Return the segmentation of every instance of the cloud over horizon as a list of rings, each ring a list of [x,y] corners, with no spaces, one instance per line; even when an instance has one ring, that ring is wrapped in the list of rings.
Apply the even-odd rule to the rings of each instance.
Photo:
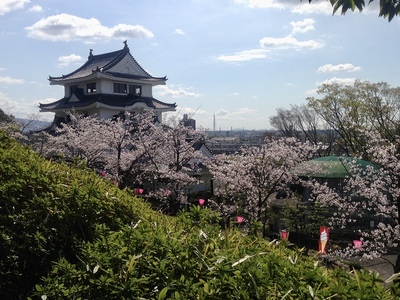
[[[102,25],[99,20],[93,18],[87,19],[67,14],[59,14],[43,18],[34,24],[25,28],[28,32],[28,36],[34,39],[56,41],[67,41],[78,40],[87,43],[104,40],[134,38],[152,38],[155,36],[151,31],[140,25],[119,24],[113,27],[107,27]]]
[[[21,84],[25,82],[23,79],[19,79],[10,77],[8,76],[4,76],[6,77],[0,77],[0,83],[7,84]]]
[[[354,66],[353,64],[348,63],[346,64],[340,64],[334,65],[330,64],[326,64],[318,68],[317,72],[322,73],[326,73],[345,72],[353,72],[361,70],[362,68],[358,66]]]
[[[179,87],[176,89],[166,86],[159,86],[155,87],[155,94],[158,96],[163,97],[168,96],[174,98],[182,98],[187,97],[191,98],[196,97],[200,97],[201,95],[202,94],[191,92],[190,92],[181,87]]]

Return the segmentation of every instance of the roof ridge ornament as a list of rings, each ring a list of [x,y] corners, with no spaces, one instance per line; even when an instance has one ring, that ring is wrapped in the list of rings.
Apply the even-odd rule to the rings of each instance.
[[[128,48],[127,41],[126,39],[123,43],[124,43],[124,48]]]
[[[89,59],[93,57],[93,49],[90,49],[89,55],[88,58]]]

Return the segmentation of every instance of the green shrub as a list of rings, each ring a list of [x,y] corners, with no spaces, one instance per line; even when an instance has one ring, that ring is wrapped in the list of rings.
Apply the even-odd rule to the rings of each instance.
[[[74,264],[62,258],[54,265],[52,270],[37,288],[36,297],[45,296],[49,299],[395,299],[394,295],[384,288],[380,279],[371,273],[357,271],[353,274],[340,269],[329,270],[321,266],[312,257],[304,256],[301,249],[293,251],[286,248],[284,244],[242,235],[238,229],[220,231],[214,224],[217,220],[212,212],[194,206],[189,212],[181,214],[176,221],[167,216],[159,215],[150,222],[139,221],[131,226],[126,226],[117,231],[113,231],[104,226],[97,226],[98,236],[94,242],[86,242],[79,255],[80,261]],[[203,220],[199,219],[200,215],[204,216]]]
[[[44,160],[28,149],[20,146],[0,132],[0,298],[5,299],[120,299],[395,299],[398,288],[395,284],[388,290],[375,275],[360,271],[350,273],[340,269],[329,270],[321,266],[312,258],[304,255],[301,249],[289,250],[284,243],[271,242],[255,237],[246,236],[237,228],[220,229],[218,216],[213,212],[196,206],[174,218],[150,210],[149,206],[88,170],[78,169]]]
[[[32,151],[19,145],[4,134],[0,132],[0,289],[0,299],[15,299],[19,297],[25,299],[24,295],[33,290],[34,286],[42,276],[47,274],[51,268],[51,262],[63,257],[75,263],[83,241],[93,241],[96,236],[96,224],[106,224],[111,230],[118,230],[121,226],[134,222],[137,218],[137,214],[146,212],[145,205],[128,196],[114,187],[109,183],[88,170],[79,170],[63,165],[44,160]]]

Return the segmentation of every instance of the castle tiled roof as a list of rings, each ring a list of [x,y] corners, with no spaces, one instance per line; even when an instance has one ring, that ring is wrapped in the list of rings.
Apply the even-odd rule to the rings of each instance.
[[[142,103],[150,108],[159,109],[165,109],[170,110],[176,108],[176,104],[171,104],[160,101],[152,97],[144,97],[140,95],[126,94],[122,95],[104,94],[101,93],[97,94],[90,94],[86,95],[81,92],[75,92],[72,96],[63,98],[57,101],[51,103],[45,104],[40,103],[40,107],[41,111],[69,110],[73,108],[80,108],[89,107],[95,105],[102,105],[107,106],[118,107],[122,109],[130,107],[138,103]],[[70,101],[72,97],[76,97],[74,101]]]
[[[148,81],[165,81],[167,76],[161,77],[155,77],[151,76],[148,72],[143,69],[131,54],[129,48],[125,41],[125,47],[121,50],[116,51],[102,54],[98,55],[93,55],[91,49],[87,62],[77,69],[69,74],[56,77],[49,76],[49,81],[53,83],[61,82],[69,80],[84,78],[93,74],[94,73],[99,72],[103,74],[115,77],[124,78],[136,79]],[[142,75],[138,75],[118,73],[109,71],[109,70],[123,59],[128,53],[132,58],[138,67],[141,71]]]

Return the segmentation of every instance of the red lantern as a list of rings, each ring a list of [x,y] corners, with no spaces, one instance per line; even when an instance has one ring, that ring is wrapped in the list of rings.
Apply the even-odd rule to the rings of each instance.
[[[139,195],[141,195],[144,191],[145,190],[140,188],[137,190]]]
[[[199,199],[199,205],[202,206],[205,204],[205,200],[203,199]]]

